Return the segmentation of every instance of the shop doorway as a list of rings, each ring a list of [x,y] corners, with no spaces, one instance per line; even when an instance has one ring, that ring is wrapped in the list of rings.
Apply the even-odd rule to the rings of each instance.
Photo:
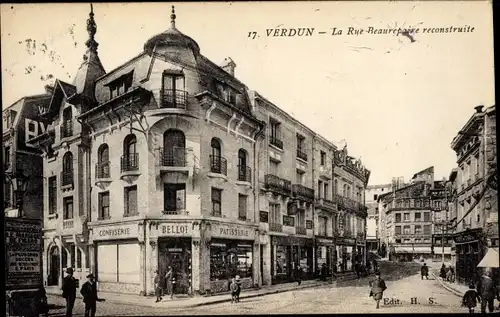
[[[168,267],[171,266],[173,270],[175,280],[175,284],[173,290],[174,294],[189,294],[191,290],[191,239],[168,239],[159,242],[159,261],[158,265],[159,271],[162,276],[166,274]]]
[[[49,254],[49,258],[50,264],[47,284],[49,285],[47,286],[53,286],[58,285],[59,279],[60,273],[61,275],[60,268],[60,258],[59,249],[57,246],[53,246],[50,251]]]

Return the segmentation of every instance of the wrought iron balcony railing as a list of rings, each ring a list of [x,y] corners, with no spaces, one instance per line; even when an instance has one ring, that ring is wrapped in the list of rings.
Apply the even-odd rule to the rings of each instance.
[[[132,154],[127,154],[122,156],[121,159],[121,172],[136,171],[139,169],[139,154],[137,153],[130,153]]]
[[[110,162],[108,161],[104,162],[98,162],[96,166],[96,179],[99,179],[110,178]]]
[[[213,173],[221,174],[227,176],[227,161],[224,157],[218,156],[210,155],[210,171]]]
[[[307,161],[308,157],[306,152],[305,152],[301,149],[297,149],[297,158],[299,158],[305,161]]]
[[[182,148],[169,148],[167,149],[163,148],[159,148],[159,165],[167,167],[186,167],[186,149]]]
[[[305,235],[307,234],[307,230],[305,226],[298,226],[294,229],[296,229],[296,234]]]
[[[266,176],[265,174],[265,183],[266,189],[270,190],[275,191],[282,194],[289,195],[291,194],[291,182],[287,180],[281,178],[275,175],[271,174],[267,174]]]
[[[278,223],[269,223],[269,230],[275,232],[282,232],[283,230],[283,225]]]
[[[66,121],[60,126],[60,130],[61,138],[63,138],[68,137],[73,135],[73,125],[72,121]]]
[[[251,168],[247,166],[242,165],[238,165],[238,181],[251,182]]]
[[[186,91],[182,90],[181,90],[164,89],[160,91],[161,97],[161,107],[164,108],[169,108],[186,109],[187,105],[187,97],[188,95]]]
[[[300,184],[293,184],[292,187],[292,193],[294,197],[305,200],[312,201],[314,200],[314,189],[309,188]]]
[[[271,144],[281,149],[283,149],[283,142],[278,136],[274,135],[270,135],[270,140],[269,138],[270,144]]]
[[[61,172],[61,185],[64,186],[73,185],[74,177],[74,170],[72,169],[70,170]]]

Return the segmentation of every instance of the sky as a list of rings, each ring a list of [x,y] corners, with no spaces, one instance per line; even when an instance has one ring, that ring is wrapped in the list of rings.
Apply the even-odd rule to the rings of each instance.
[[[364,2],[332,2],[142,3],[94,3],[99,55],[107,73],[142,52],[145,41],[169,28],[172,3],[176,8],[176,26],[180,31],[196,40],[204,56],[219,64],[228,56],[237,64],[235,75],[251,89],[255,90],[313,130],[336,144],[347,142],[349,155],[360,159],[371,172],[369,184],[389,183],[392,177],[403,176],[409,181],[413,174],[434,165],[436,179],[447,177],[456,164],[456,156],[450,147],[451,141],[473,113],[476,105],[494,106],[493,34],[491,5],[488,1]],[[86,27],[90,4],[1,4],[2,108],[7,107],[23,96],[45,92],[43,87],[57,78],[71,83],[85,53]],[[273,28],[314,28],[312,36],[276,37],[266,35]],[[368,34],[369,28],[420,28],[407,36],[388,34]],[[473,32],[451,33],[428,33],[423,28],[474,27]],[[362,34],[347,35],[348,27],[364,30]],[[332,35],[332,28],[343,31],[342,35]]]

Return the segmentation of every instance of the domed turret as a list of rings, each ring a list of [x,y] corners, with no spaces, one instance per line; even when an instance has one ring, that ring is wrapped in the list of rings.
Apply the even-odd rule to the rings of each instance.
[[[187,48],[193,50],[194,53],[198,54],[200,50],[198,44],[190,37],[185,35],[178,30],[175,26],[175,18],[176,20],[175,9],[172,5],[171,23],[171,27],[164,32],[156,35],[149,39],[144,45],[144,49],[148,54],[152,54],[153,50],[162,46],[174,46]]]

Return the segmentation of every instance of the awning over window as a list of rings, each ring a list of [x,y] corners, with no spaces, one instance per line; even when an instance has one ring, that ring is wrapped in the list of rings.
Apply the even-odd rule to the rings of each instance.
[[[499,267],[499,249],[497,248],[489,248],[486,254],[483,258],[478,265],[478,267],[482,267],[497,268]]]

